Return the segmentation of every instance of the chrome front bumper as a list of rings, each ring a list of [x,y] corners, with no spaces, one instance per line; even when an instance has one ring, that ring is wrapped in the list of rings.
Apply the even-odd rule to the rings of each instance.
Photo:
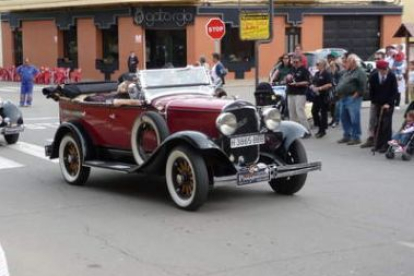
[[[267,165],[260,163],[248,169],[253,173],[258,170],[265,168],[269,169],[269,180],[274,179],[281,178],[290,177],[307,173],[311,171],[321,170],[322,166],[321,162],[310,162],[312,163],[307,163],[288,165],[279,165],[281,166],[273,165]],[[239,184],[238,179],[238,174],[233,175],[221,177],[214,177],[214,185],[247,185],[245,184]],[[253,184],[258,182],[247,183],[249,184]]]
[[[24,126],[22,125],[19,125],[15,126],[8,126],[0,127],[0,134],[3,135],[10,135],[19,133],[24,131]]]

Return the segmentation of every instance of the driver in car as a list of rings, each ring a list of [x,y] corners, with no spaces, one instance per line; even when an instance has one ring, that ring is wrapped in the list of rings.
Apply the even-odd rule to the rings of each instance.
[[[141,105],[143,100],[144,100],[143,94],[138,84],[138,80],[135,76],[133,79],[126,80],[122,82],[122,83],[118,85],[117,93],[114,98],[112,103],[116,106],[129,105]]]

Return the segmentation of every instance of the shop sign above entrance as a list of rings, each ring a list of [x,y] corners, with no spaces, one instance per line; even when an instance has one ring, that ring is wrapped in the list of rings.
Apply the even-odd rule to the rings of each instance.
[[[270,18],[269,13],[263,12],[242,11],[240,14],[240,40],[265,40],[270,38],[269,24]]]
[[[209,20],[209,21],[206,25],[206,29],[207,35],[213,39],[220,40],[218,39],[222,39],[225,34],[225,24],[221,19],[217,18],[213,18]]]
[[[134,22],[138,25],[140,25],[146,28],[173,29],[182,28],[194,22],[195,15],[196,11],[195,7],[161,7],[157,8],[149,7],[145,7],[141,8],[137,8],[134,13]]]

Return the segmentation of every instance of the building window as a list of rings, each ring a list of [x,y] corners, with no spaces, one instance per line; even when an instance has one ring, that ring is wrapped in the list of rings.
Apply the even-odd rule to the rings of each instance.
[[[118,27],[117,25],[113,25],[108,29],[103,29],[102,32],[103,57],[104,63],[112,64],[113,63],[117,63],[118,61],[119,56],[118,39]]]
[[[301,29],[298,27],[287,27],[285,31],[285,51],[289,53],[294,51],[296,45],[301,44]]]
[[[74,63],[75,64],[77,64],[78,60],[78,56],[77,37],[77,27],[73,26],[68,30],[63,31],[63,42],[64,58]]]
[[[62,40],[62,42],[59,47],[64,51],[60,51],[60,57],[58,60],[58,67],[70,68],[73,69],[78,67],[78,58],[77,35],[77,30],[76,26],[73,26],[66,30],[61,31],[60,36]]]
[[[230,24],[226,24],[226,33],[222,40],[221,47],[221,52],[223,60],[227,62],[248,62],[253,64],[254,60],[254,41],[241,41],[239,33],[240,32],[238,27],[234,27]]]
[[[14,65],[17,66],[23,64],[23,50],[22,33],[21,29],[17,29],[13,31],[13,51]]]

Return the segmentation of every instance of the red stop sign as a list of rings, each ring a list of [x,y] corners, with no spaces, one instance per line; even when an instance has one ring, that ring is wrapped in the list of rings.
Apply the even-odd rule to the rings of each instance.
[[[206,29],[208,36],[209,36],[213,39],[221,39],[225,34],[225,24],[221,19],[217,18],[213,18],[209,20],[209,21],[206,25]]]

